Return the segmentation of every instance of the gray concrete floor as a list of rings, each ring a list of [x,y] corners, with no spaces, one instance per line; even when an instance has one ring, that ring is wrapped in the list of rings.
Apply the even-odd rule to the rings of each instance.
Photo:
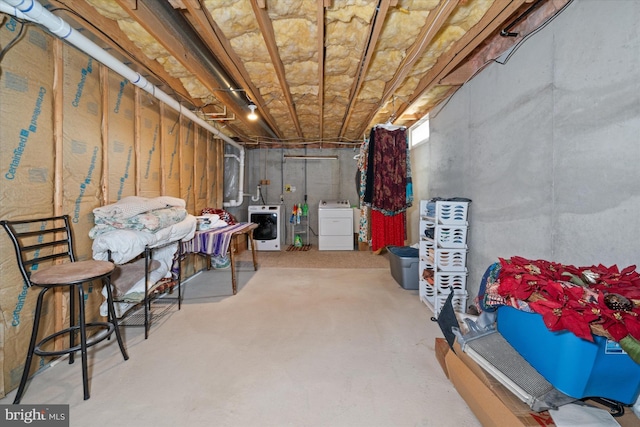
[[[69,403],[71,426],[288,426],[477,426],[481,425],[441,370],[434,353],[434,339],[442,335],[430,312],[419,300],[416,291],[404,290],[392,280],[388,268],[324,269],[262,267],[254,273],[250,262],[241,259],[238,272],[239,292],[232,296],[229,270],[203,272],[185,283],[185,301],[180,311],[175,311],[152,326],[149,338],[145,341],[142,329],[126,328],[124,332],[130,359],[124,362],[114,340],[92,347],[90,354],[91,399],[83,402],[80,364],[69,365],[63,360],[35,376],[29,385],[21,403],[46,404]],[[14,391],[0,401],[6,405],[13,401]]]

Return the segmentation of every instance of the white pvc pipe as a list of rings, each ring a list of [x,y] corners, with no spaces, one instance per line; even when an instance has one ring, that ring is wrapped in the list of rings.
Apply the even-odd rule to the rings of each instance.
[[[190,119],[217,137],[240,150],[239,160],[240,164],[238,196],[234,204],[224,202],[223,206],[238,206],[242,204],[244,173],[244,147],[218,130],[189,110],[183,107],[180,103],[158,88],[154,86],[140,74],[130,68],[74,29],[61,18],[53,14],[35,0],[0,0],[0,11],[22,19],[27,19],[43,26],[55,35],[71,44],[125,78],[133,84],[144,90],[182,115]]]
[[[232,158],[238,161],[240,166],[238,181],[238,196],[234,201],[233,199],[227,202],[223,202],[223,207],[236,207],[242,205],[244,193],[243,194],[244,176],[245,150],[242,148],[240,151],[240,157],[233,154],[225,154],[224,157],[227,158]]]
[[[4,13],[15,17],[24,20],[29,20],[27,21],[35,22],[34,20],[25,15],[16,8],[12,6],[11,6],[3,1],[0,1],[0,13]]]

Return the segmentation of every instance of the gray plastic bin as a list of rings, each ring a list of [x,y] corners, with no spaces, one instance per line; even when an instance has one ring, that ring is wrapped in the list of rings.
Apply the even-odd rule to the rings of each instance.
[[[419,249],[406,246],[388,246],[391,275],[402,288],[409,290],[417,290],[419,287],[419,277],[418,273],[419,257]]]

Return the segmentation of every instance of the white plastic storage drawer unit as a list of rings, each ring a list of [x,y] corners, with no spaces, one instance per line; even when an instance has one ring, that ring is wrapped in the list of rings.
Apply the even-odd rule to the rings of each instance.
[[[468,223],[467,218],[468,202],[452,201],[436,201],[436,218],[438,223],[449,225],[467,225]]]
[[[441,225],[436,227],[435,236],[435,240],[440,247],[447,248],[466,248],[467,226],[447,225]]]
[[[444,199],[421,200],[420,204],[419,281],[419,295],[421,300],[438,316],[449,294],[453,293],[452,301],[455,312],[465,312],[468,294],[466,290],[466,284],[467,270],[466,266],[468,225],[468,210],[469,200],[460,198]]]

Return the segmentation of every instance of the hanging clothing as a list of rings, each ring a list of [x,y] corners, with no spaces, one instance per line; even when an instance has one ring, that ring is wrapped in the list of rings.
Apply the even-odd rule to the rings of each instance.
[[[360,220],[358,226],[358,242],[368,243],[370,239],[369,220],[369,207],[364,202],[364,196],[366,188],[366,175],[368,160],[369,141],[365,140],[361,146],[358,158],[358,167],[357,176],[360,212]]]
[[[408,158],[408,147],[405,127],[389,130],[384,127],[378,126],[372,129],[369,140],[368,161],[364,202],[373,208],[389,215],[404,212],[411,203],[407,202],[413,198],[408,196],[407,190],[410,174]]]
[[[371,210],[371,251],[376,251],[387,246],[404,246],[406,231],[406,213],[404,212],[394,215],[385,215],[381,212],[376,210]]]
[[[402,127],[381,125],[374,127],[371,131],[368,144],[364,194],[362,199],[364,205],[370,206],[370,223],[371,249],[375,251],[388,245],[397,246],[403,246],[406,239],[406,210],[412,203],[413,199],[410,162],[406,129]]]

